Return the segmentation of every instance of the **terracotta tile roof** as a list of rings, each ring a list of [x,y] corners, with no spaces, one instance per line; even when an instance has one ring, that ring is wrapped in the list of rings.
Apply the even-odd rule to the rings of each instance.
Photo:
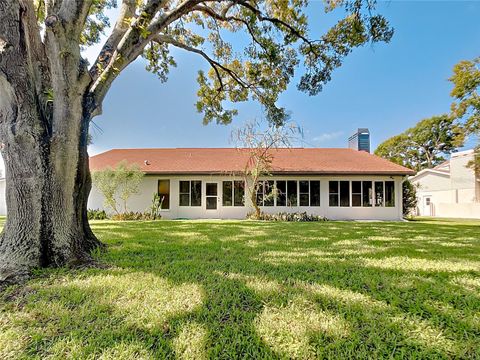
[[[90,170],[98,170],[109,166],[113,167],[124,159],[129,163],[138,163],[143,171],[149,174],[204,174],[237,173],[242,171],[248,158],[248,150],[231,148],[157,148],[153,149],[114,149],[97,155],[90,158]],[[414,175],[414,171],[368,153],[345,148],[280,148],[272,150],[273,160],[273,173],[292,174],[355,174]]]

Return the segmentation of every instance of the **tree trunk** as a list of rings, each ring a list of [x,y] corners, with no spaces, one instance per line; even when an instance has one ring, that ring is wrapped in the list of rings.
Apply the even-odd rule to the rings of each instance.
[[[50,136],[46,130],[39,128],[36,134],[30,133],[31,126],[23,127],[21,123],[23,117],[29,123],[41,123],[41,119],[35,118],[35,109],[29,107],[23,102],[20,114],[11,117],[9,122],[2,124],[3,156],[6,168],[6,199],[8,214],[4,230],[0,238],[0,281],[15,282],[29,273],[32,268],[39,267],[58,266],[88,262],[92,259],[89,254],[91,250],[101,245],[91,230],[87,218],[87,203],[91,185],[91,180],[88,166],[87,139],[88,119],[79,119],[81,136],[69,138],[62,134]],[[68,124],[76,122],[65,119]]]
[[[101,245],[91,230],[87,218],[87,203],[91,185],[86,144],[86,138],[79,145],[72,142],[60,144],[48,137],[41,137],[16,134],[9,135],[2,152],[6,168],[6,199],[8,214],[4,230],[0,238],[0,281],[15,281],[29,273],[32,268],[37,267],[59,266],[87,262],[91,260],[89,253],[93,249]]]
[[[254,209],[255,215],[254,215],[256,220],[259,220],[261,216],[261,210],[257,203],[257,185],[252,185],[252,187],[249,191],[250,195],[250,200],[252,205]]]
[[[91,181],[88,165],[87,143],[91,106],[85,94],[89,79],[82,66],[78,44],[73,47],[75,36],[66,36],[69,29],[58,29],[62,24],[57,24],[57,29],[46,29],[46,46],[42,45],[38,35],[28,31],[36,26],[31,2],[12,3],[0,1],[0,76],[0,133],[1,149],[6,169],[6,201],[8,213],[6,223],[0,238],[0,283],[15,282],[28,275],[31,269],[38,267],[59,266],[91,261],[90,251],[101,245],[91,230],[87,218],[87,204]],[[50,55],[45,55],[46,48]]]

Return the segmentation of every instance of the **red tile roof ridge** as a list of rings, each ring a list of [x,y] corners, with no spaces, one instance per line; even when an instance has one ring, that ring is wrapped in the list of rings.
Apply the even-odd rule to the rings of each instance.
[[[246,152],[249,148],[222,147],[224,148],[147,148],[113,149],[91,157],[90,164],[92,170],[97,170],[107,167],[112,167],[124,160],[130,163],[138,163],[143,171],[153,174],[158,173],[212,173],[241,172],[248,158]],[[273,157],[272,172],[323,174],[330,173],[335,174],[340,173],[363,174],[388,174],[413,175],[413,171],[372,154],[347,148],[283,148],[271,148],[273,152],[279,151],[279,155]]]

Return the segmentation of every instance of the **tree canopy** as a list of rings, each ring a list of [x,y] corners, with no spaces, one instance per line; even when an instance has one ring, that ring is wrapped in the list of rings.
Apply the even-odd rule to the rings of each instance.
[[[425,119],[419,122],[413,127],[398,135],[386,140],[377,147],[375,154],[396,163],[418,171],[427,168],[432,168],[445,160],[444,155],[449,154],[462,146],[465,138],[464,129],[449,115],[446,114]]]
[[[456,100],[452,105],[452,115],[464,122],[465,131],[467,135],[475,134],[480,138],[480,56],[471,61],[462,61],[455,65],[453,69],[453,75],[449,80],[453,83],[454,87],[451,92],[451,96]],[[469,166],[474,169],[476,173],[480,175],[480,141],[475,148],[474,160],[469,163]]]
[[[384,17],[374,12],[375,1],[326,1],[325,11],[332,11],[339,7],[345,8],[345,17],[318,39],[310,39],[309,31],[315,24],[309,23],[307,14],[308,0],[209,0],[123,0],[120,5],[118,18],[96,61],[88,69],[93,80],[91,88],[92,106],[98,111],[104,96],[112,82],[124,68],[140,55],[147,61],[147,70],[157,75],[161,81],[166,81],[171,67],[177,65],[170,49],[177,48],[200,55],[210,66],[209,72],[199,71],[198,78],[199,88],[196,109],[203,114],[205,124],[214,121],[227,124],[238,111],[231,104],[254,99],[262,104],[270,121],[278,124],[286,117],[286,110],[275,105],[280,93],[285,90],[300,66],[304,71],[297,85],[298,89],[312,95],[318,94],[325,83],[329,81],[333,72],[354,47],[370,42],[390,41],[393,31]],[[79,45],[84,48],[99,42],[111,23],[104,10],[117,6],[117,0],[46,1],[36,0],[35,8],[39,24],[53,30],[67,19],[78,29]],[[228,32],[246,35],[249,39],[242,47],[236,46],[243,41],[232,42]]]
[[[450,95],[456,100],[452,105],[452,113],[456,118],[464,120],[467,133],[480,133],[480,57],[470,61],[464,60],[455,65],[453,69],[453,76],[449,79],[454,85]]]

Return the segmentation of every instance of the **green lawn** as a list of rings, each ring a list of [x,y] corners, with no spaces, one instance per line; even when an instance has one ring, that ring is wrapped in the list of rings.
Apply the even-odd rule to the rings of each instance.
[[[8,288],[0,298],[0,359],[15,358],[99,358],[103,359],[178,358],[194,359],[211,358],[301,358],[480,358],[480,221],[421,220],[408,223],[338,222],[312,223],[268,223],[240,221],[93,222],[94,231],[109,247],[108,252],[99,256],[102,262],[111,265],[109,269],[55,270],[39,272],[37,277],[21,287]]]

